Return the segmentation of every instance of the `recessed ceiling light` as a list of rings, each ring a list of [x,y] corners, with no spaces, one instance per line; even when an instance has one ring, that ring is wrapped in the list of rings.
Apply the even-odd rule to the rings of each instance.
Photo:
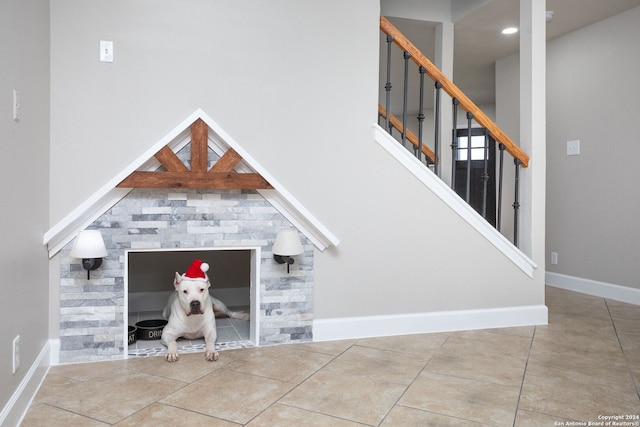
[[[502,34],[507,35],[514,34],[518,32],[518,29],[515,27],[509,27],[502,30]]]

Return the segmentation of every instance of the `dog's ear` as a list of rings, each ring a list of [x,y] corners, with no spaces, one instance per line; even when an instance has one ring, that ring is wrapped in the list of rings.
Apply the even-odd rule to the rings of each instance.
[[[175,274],[174,283],[174,287],[177,288],[180,284],[182,280],[182,276],[177,272]]]

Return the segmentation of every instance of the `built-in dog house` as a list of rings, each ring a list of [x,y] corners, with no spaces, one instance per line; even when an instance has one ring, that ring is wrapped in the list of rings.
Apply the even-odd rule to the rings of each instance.
[[[159,316],[173,287],[175,272],[184,273],[194,259],[201,259],[211,265],[212,294],[228,306],[250,311],[248,344],[257,346],[313,340],[313,270],[314,248],[320,250],[338,244],[338,240],[236,142],[201,110],[197,110],[90,198],[46,233],[44,239],[51,257],[58,256],[60,275],[60,339],[57,354],[59,363],[83,362],[128,357],[128,327],[134,318],[131,313],[154,312],[153,316]],[[89,279],[79,260],[71,256],[73,240],[82,229],[100,230],[107,252],[100,268],[92,272]],[[272,249],[278,230],[293,228],[297,230],[303,247],[303,253],[295,255],[295,265],[280,264],[274,259]],[[218,343],[225,344],[224,334],[219,334]]]
[[[127,330],[130,307],[152,304],[150,308],[162,310],[168,294],[172,290],[175,272],[184,273],[196,256],[210,263],[213,294],[233,307],[237,304],[232,300],[225,301],[225,294],[216,295],[217,289],[222,289],[226,280],[245,284],[248,276],[250,285],[251,344],[258,346],[311,340],[313,316],[313,245],[301,234],[304,253],[297,256],[289,274],[286,266],[273,260],[272,246],[279,230],[293,225],[256,191],[234,190],[185,190],[135,189],[88,226],[101,232],[108,253],[99,269],[93,271],[89,280],[79,260],[70,256],[72,241],[60,250],[60,359],[62,363],[110,359],[128,356]],[[240,271],[229,272],[232,265],[221,266],[217,264],[231,264],[233,258]],[[146,302],[141,302],[140,294],[152,295]],[[137,261],[150,267],[144,268],[137,266]],[[220,262],[216,257],[228,257]]]

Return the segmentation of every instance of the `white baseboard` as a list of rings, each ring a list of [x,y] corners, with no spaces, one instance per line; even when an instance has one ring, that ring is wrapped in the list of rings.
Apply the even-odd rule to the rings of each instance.
[[[47,373],[50,365],[50,342],[46,342],[34,362],[17,388],[5,406],[0,413],[0,426],[18,426],[21,422]]]
[[[545,272],[545,283],[550,286],[578,292],[590,295],[614,300],[637,305],[640,305],[640,289],[627,287],[578,277],[565,275],[551,272]]]
[[[49,341],[50,355],[50,366],[54,366],[59,365],[60,347],[60,340],[59,338],[57,339],[50,339]]]
[[[547,325],[548,317],[547,307],[542,305],[501,308],[422,313],[344,318],[320,319],[314,320],[313,327],[314,341],[326,341],[415,334],[509,327],[539,325]]]

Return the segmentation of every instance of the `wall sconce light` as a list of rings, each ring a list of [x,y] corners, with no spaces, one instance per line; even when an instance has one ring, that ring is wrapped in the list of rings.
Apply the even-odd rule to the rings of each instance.
[[[282,229],[277,232],[276,238],[272,248],[273,256],[275,261],[280,264],[287,263],[287,273],[289,273],[289,266],[294,263],[293,256],[298,255],[304,252],[297,230],[293,228],[286,229]]]
[[[70,253],[71,257],[82,259],[82,267],[87,270],[87,279],[90,280],[90,271],[96,269],[102,265],[103,257],[107,256],[107,252],[101,233],[97,230],[84,230],[79,232]]]

